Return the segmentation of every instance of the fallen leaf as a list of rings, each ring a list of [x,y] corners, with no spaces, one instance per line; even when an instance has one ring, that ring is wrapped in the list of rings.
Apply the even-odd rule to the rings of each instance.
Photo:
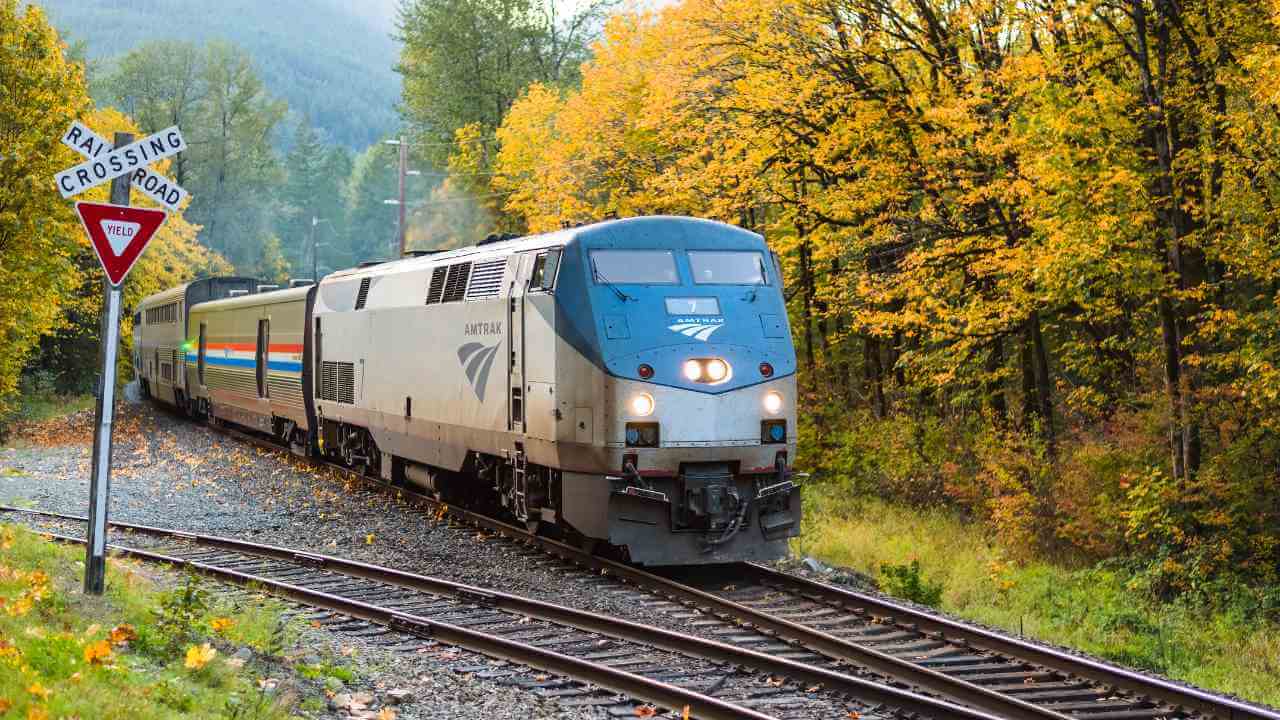
[[[820,691],[822,686],[820,685],[814,685],[807,688],[806,693],[815,693]]]
[[[0,697],[0,713],[7,712],[12,706],[12,702],[6,698]]]
[[[201,646],[190,645],[187,650],[184,664],[186,668],[191,669],[198,670],[203,668],[213,659],[217,652],[209,643],[205,643]]]
[[[112,644],[116,645],[120,645],[138,638],[137,631],[130,625],[126,624],[122,624],[112,628],[109,634],[109,639]]]
[[[376,720],[396,720],[397,715],[396,711],[388,707],[384,707],[377,713]]]
[[[97,642],[86,645],[83,651],[83,657],[85,662],[91,665],[102,664],[108,661],[112,655],[112,649],[109,641],[104,639]]]
[[[860,717],[860,713],[852,710],[847,713],[847,717],[851,720],[858,720]]]
[[[636,707],[634,711],[635,716],[645,718],[653,717],[658,713],[655,707],[651,705],[642,705]]]
[[[370,533],[366,535],[365,540],[366,545],[371,545],[374,543],[375,537],[374,533]]]

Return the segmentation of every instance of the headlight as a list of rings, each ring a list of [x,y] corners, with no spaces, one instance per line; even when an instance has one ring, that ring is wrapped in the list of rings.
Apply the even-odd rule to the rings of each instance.
[[[782,410],[784,402],[781,394],[775,391],[769,391],[764,395],[763,402],[764,409],[770,414],[777,414]]]
[[[655,401],[653,397],[645,392],[634,396],[631,400],[630,407],[633,415],[640,416],[648,416],[655,410]]]
[[[718,384],[726,381],[732,376],[732,368],[728,362],[721,358],[692,358],[682,363],[682,373],[688,381],[707,384]]]
[[[724,379],[728,373],[728,366],[723,360],[717,359],[712,359],[707,361],[704,367],[708,378],[711,382],[718,382]]]
[[[696,360],[687,360],[683,366],[683,374],[688,380],[696,382],[702,377],[703,369],[701,363]]]

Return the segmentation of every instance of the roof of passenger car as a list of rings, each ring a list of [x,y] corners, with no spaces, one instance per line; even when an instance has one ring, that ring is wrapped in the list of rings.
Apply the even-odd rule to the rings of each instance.
[[[203,302],[193,307],[193,311],[203,312],[228,310],[246,307],[262,306],[304,300],[311,286],[271,290],[234,297]]]

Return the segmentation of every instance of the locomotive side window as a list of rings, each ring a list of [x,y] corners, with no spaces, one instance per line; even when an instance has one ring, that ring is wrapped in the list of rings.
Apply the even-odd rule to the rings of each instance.
[[[689,251],[689,258],[695,284],[716,284],[761,285],[766,284],[765,264],[761,253],[752,251]]]
[[[537,254],[527,288],[531,291],[552,291],[554,287],[561,250],[557,248]]]
[[[561,257],[562,250],[558,248],[547,251],[543,257],[544,271],[539,283],[538,288],[545,291],[549,291],[553,290]]]
[[[679,279],[672,251],[661,250],[597,250],[590,253],[593,278],[599,284],[679,284]]]
[[[546,253],[540,253],[536,257],[529,281],[529,289],[541,289],[546,268]]]

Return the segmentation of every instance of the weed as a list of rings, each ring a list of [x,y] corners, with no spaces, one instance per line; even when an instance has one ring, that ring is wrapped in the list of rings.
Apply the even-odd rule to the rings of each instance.
[[[177,657],[181,651],[201,637],[202,633],[202,622],[209,608],[207,591],[201,586],[198,576],[189,573],[180,586],[170,591],[161,593],[159,606],[153,610],[155,617],[154,625],[142,634],[143,644],[162,657],[169,658]]]
[[[922,578],[920,561],[916,558],[909,565],[881,564],[880,569],[880,582],[883,588],[891,594],[919,604],[935,607],[940,606],[943,590],[943,584],[939,582],[931,583]]]
[[[940,587],[940,609],[975,621],[1074,648],[1126,665],[1165,673],[1175,678],[1261,702],[1280,704],[1280,628],[1274,620],[1280,601],[1278,588],[1219,585],[1206,590],[1217,598],[1214,606],[1205,606],[1191,593],[1174,601],[1160,600],[1161,594],[1150,589],[1162,580],[1149,577],[1146,564],[1113,560],[1082,566],[1076,556],[1011,563],[1007,558],[1017,556],[991,538],[987,528],[945,510],[902,507],[866,497],[852,497],[838,486],[816,484],[805,487],[805,552],[831,564],[878,575],[886,590],[909,598],[912,585]]]

